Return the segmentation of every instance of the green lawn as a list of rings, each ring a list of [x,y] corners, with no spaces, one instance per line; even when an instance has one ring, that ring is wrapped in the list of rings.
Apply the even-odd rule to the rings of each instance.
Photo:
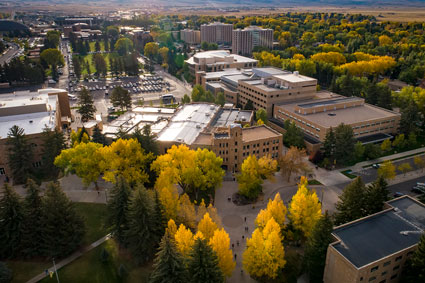
[[[317,180],[313,179],[312,180],[308,180],[308,185],[322,185],[322,183]]]
[[[86,234],[83,240],[83,245],[89,244],[99,239],[107,234],[107,232],[104,224],[106,213],[106,204],[84,203],[75,203],[75,207],[79,214],[84,217],[86,229]],[[51,260],[32,260],[26,261],[18,260],[16,261],[8,261],[6,262],[8,266],[13,272],[13,283],[18,283],[25,282],[43,271],[52,265]]]
[[[90,47],[90,51],[94,52],[95,50],[95,45],[96,41],[90,41],[89,43]],[[104,41],[102,40],[99,41],[101,50],[99,51],[105,51],[104,45]]]
[[[96,71],[93,59],[94,54],[89,54],[85,56],[83,56],[84,61],[89,63],[90,67],[91,74],[94,74]],[[109,72],[110,71],[109,58],[114,58],[118,57],[118,53],[115,52],[113,53],[102,54],[104,57],[108,67]],[[84,68],[82,68],[82,74],[83,76],[87,74],[87,70],[84,66]]]
[[[119,282],[147,282],[152,268],[150,264],[145,266],[136,266],[125,252],[119,249],[117,244],[112,238],[101,245],[92,250],[81,257],[58,271],[59,278],[61,283],[72,282],[108,283]],[[125,278],[121,278],[118,271],[121,265],[122,263],[129,274]],[[110,254],[107,262],[101,262],[101,255],[103,248]],[[48,283],[55,283],[57,282],[55,277],[51,278],[46,278],[39,282]]]
[[[346,171],[341,171],[341,173],[351,179],[356,179],[354,178],[359,177],[353,174],[350,173],[353,171],[349,170],[344,170]]]

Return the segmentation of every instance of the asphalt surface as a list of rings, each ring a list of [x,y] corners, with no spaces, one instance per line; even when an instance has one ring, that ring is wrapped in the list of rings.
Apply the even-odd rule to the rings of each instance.
[[[417,196],[419,195],[411,191],[412,187],[414,187],[415,186],[417,182],[424,183],[425,183],[425,175],[405,182],[389,186],[388,188],[391,192],[393,194],[396,192],[401,192],[401,193],[413,196]]]
[[[12,58],[19,52],[20,48],[17,44],[13,43],[8,43],[11,47],[1,56],[0,57],[0,64],[9,63]]]

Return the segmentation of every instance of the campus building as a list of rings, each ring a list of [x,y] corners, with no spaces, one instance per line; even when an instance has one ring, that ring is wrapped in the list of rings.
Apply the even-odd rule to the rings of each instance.
[[[271,49],[273,48],[273,29],[265,29],[255,26],[251,26],[244,29],[239,29],[233,30],[232,35],[232,53],[242,55],[251,55],[254,48],[257,47],[265,47]]]
[[[205,24],[201,25],[200,30],[200,38],[202,43],[204,41],[209,43],[226,44],[230,44],[232,41],[232,37],[233,25],[231,24],[226,24],[218,22],[213,22],[215,23]]]
[[[28,139],[30,146],[34,148],[35,154],[35,160],[32,166],[37,167],[41,167],[41,149],[42,142],[41,138],[43,130],[46,128],[62,130],[69,127],[71,120],[71,113],[67,91],[60,89],[41,89],[36,92],[32,92],[26,91],[0,95],[0,177],[11,176],[10,169],[8,165],[8,148],[7,141],[9,129],[16,125],[24,130],[24,133]]]
[[[323,279],[325,283],[358,283],[366,282],[381,283],[398,282],[406,261],[416,250],[421,236],[424,232],[425,226],[425,205],[407,195],[387,202],[383,211],[340,226],[335,228],[332,234],[335,240],[328,248]]]
[[[247,57],[239,56],[241,55],[230,54],[230,52],[225,50],[213,50],[211,51],[199,52],[187,60],[186,61],[189,67],[190,72],[196,79],[196,83],[199,84],[200,82],[200,77],[203,72],[213,72],[220,71],[225,69],[234,68],[251,68],[257,66],[258,61]]]
[[[160,131],[157,138],[160,148],[160,153],[165,153],[172,145],[187,144],[191,149],[204,148],[212,150],[215,154],[223,159],[223,167],[231,171],[238,171],[244,159],[250,155],[255,155],[259,158],[263,156],[268,155],[275,159],[280,158],[283,147],[282,134],[264,125],[252,127],[242,127],[247,124],[251,126],[253,118],[253,112],[236,109],[231,105],[220,106],[208,103],[193,103],[181,106],[170,120],[167,126]]]
[[[192,44],[200,44],[201,42],[201,33],[199,30],[183,29],[184,30],[180,30],[180,40],[184,41],[185,43]]]
[[[315,94],[314,99],[301,100],[294,102],[277,104],[274,106],[273,117],[278,121],[282,122],[289,120],[297,125],[304,133],[321,142],[324,142],[326,135],[331,128],[335,128],[342,123],[351,126],[354,133],[354,137],[363,143],[375,142],[382,141],[391,137],[398,132],[400,120],[400,114],[389,110],[365,103],[365,99],[358,97],[346,97],[328,92],[323,91]]]

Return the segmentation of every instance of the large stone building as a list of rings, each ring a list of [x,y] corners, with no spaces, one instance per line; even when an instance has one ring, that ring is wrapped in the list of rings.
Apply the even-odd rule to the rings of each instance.
[[[383,211],[354,221],[335,228],[332,234],[336,240],[328,248],[323,281],[327,283],[359,283],[366,282],[381,283],[398,282],[405,263],[417,248],[419,240],[425,229],[425,206],[416,200],[407,196],[388,201]]]
[[[199,148],[208,148],[223,159],[223,165],[227,170],[234,171],[238,171],[244,159],[250,155],[255,155],[258,157],[268,155],[275,159],[281,156],[283,147],[282,134],[264,125],[260,126],[243,128],[243,125],[252,123],[253,117],[252,111],[242,111],[229,106],[221,107],[213,104],[205,103],[193,103],[181,106],[170,120],[167,126],[158,133],[158,140],[160,147],[160,153],[164,153],[173,145],[185,144],[194,149]]]
[[[201,25],[200,32],[201,42],[205,41],[206,42],[210,43],[225,44],[231,44],[232,40],[232,36],[233,26],[232,24],[226,24],[218,22],[213,22],[215,23]]]
[[[271,67],[263,68],[241,69],[232,68],[217,72],[199,73],[199,80],[205,89],[215,94],[222,91],[225,96],[226,101],[245,107],[249,101],[255,110],[262,108],[266,110],[269,118],[275,128],[283,131],[283,124],[285,120],[290,120],[303,131],[308,151],[314,151],[318,149],[325,138],[326,134],[331,128],[335,128],[342,123],[349,125],[353,128],[355,138],[363,143],[378,142],[390,138],[399,131],[400,114],[395,112],[365,103],[364,99],[356,97],[345,97],[325,91],[316,92],[317,80],[313,78]]]
[[[271,49],[273,48],[273,29],[265,29],[255,26],[251,26],[244,29],[239,29],[233,30],[232,35],[232,53],[242,55],[250,55],[255,47],[265,47]]]
[[[186,43],[191,44],[197,44],[201,43],[201,33],[199,30],[183,29],[184,30],[180,30],[180,40],[181,40]]]
[[[37,92],[17,92],[9,94],[2,94],[0,97],[0,177],[11,176],[10,169],[8,165],[8,149],[7,140],[9,129],[16,125],[23,129],[30,145],[34,148],[35,156],[33,167],[41,167],[41,148],[42,143],[41,136],[44,128],[56,129],[60,130],[69,127],[71,120],[71,112],[68,98],[68,94],[65,90],[57,89],[41,89]]]
[[[234,54],[230,54],[230,52],[225,50],[215,50],[211,51],[199,52],[193,56],[186,61],[189,67],[190,73],[194,76],[198,85],[200,82],[200,76],[205,72],[213,72],[220,71],[225,69],[234,68],[251,68],[256,66],[258,62],[257,60],[242,56]]]

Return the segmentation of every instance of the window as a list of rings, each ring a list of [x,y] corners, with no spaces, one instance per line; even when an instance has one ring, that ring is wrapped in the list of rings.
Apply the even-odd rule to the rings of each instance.
[[[363,277],[360,277],[360,281],[363,281]]]
[[[384,262],[383,266],[385,267],[386,266],[390,265],[391,261],[386,261],[388,262]]]
[[[395,260],[396,262],[401,260],[402,258],[402,256],[398,256]]]
[[[394,271],[399,269],[401,267],[398,265],[394,267],[393,270]]]
[[[385,283],[386,281],[386,279],[383,280],[378,283]]]
[[[236,147],[238,144],[238,142],[236,140],[234,144],[235,144]]]
[[[5,175],[5,169],[4,168],[0,168],[0,175]]]
[[[398,274],[395,274],[391,276],[391,279],[395,279],[396,278]]]
[[[235,154],[237,152],[237,148],[235,148]]]
[[[372,272],[376,271],[377,269],[378,271],[379,266],[376,266],[372,268],[371,271]]]
[[[387,273],[387,271],[385,271],[381,273],[381,276],[385,276]]]
[[[370,277],[368,281],[370,282],[375,280],[377,278],[374,276],[372,277]]]
[[[32,163],[33,167],[37,168],[40,167],[41,167],[41,162],[39,161]]]

